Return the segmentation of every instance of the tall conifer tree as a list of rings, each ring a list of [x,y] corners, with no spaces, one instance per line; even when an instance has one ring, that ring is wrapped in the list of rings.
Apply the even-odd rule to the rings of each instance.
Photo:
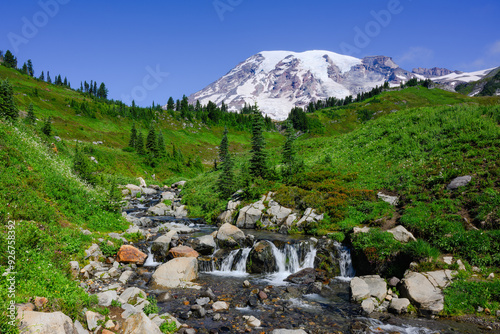
[[[256,104],[252,112],[252,130],[251,149],[250,170],[250,174],[254,177],[262,177],[264,178],[267,174],[267,158],[266,154],[264,150],[266,145],[265,140],[263,136],[263,118]]]

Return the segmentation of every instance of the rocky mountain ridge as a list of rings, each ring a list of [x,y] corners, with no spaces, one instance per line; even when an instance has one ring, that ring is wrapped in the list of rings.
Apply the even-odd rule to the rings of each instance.
[[[368,91],[376,86],[380,86],[387,80],[393,87],[414,78],[423,79],[429,78],[452,89],[457,83],[475,80],[487,74],[490,70],[469,74],[436,67],[431,69],[417,68],[410,72],[398,66],[391,57],[383,56],[369,56],[361,59],[328,51],[314,50],[297,53],[288,51],[265,51],[255,54],[239,64],[225,75],[205,88],[189,96],[190,103],[194,103],[198,100],[203,104],[207,104],[210,100],[220,106],[224,102],[230,111],[239,111],[246,103],[251,105],[257,103],[261,111],[273,119],[282,120],[286,118],[293,107],[304,107],[312,101],[324,100],[330,97],[343,98],[350,95],[355,96],[359,93]]]

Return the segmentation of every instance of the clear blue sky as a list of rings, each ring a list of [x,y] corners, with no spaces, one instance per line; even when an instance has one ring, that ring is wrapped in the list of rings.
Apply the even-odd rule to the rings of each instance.
[[[111,98],[129,100],[134,96],[139,105],[150,105],[153,100],[164,105],[170,95],[176,98],[196,92],[225,74],[237,64],[259,51],[276,50],[302,51],[316,49],[344,53],[349,49],[353,56],[383,55],[392,57],[401,67],[410,70],[415,67],[444,67],[455,70],[470,71],[500,66],[500,0],[463,1],[393,0],[361,0],[343,1],[321,0],[300,1],[262,0],[161,0],[153,1],[111,0],[49,0],[33,1],[2,1],[0,19],[0,50],[14,50],[21,64],[31,57],[37,77],[42,70],[49,70],[52,78],[57,74],[68,77],[73,87],[79,87],[81,80],[105,82],[109,89]],[[382,13],[377,22],[373,13]]]

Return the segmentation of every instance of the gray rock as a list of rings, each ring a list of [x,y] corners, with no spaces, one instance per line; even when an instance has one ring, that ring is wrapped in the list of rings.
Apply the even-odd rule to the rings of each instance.
[[[236,223],[236,226],[240,228],[245,228],[252,229],[256,227],[257,222],[262,219],[262,211],[266,208],[261,201],[257,202],[246,206],[240,210]]]
[[[373,300],[370,298],[369,298],[362,301],[361,306],[362,309],[364,314],[368,315],[372,313],[373,312],[375,308],[375,304]]]
[[[119,279],[120,282],[124,284],[126,284],[130,278],[134,275],[134,272],[130,270],[126,271],[124,271],[121,275]]]
[[[156,205],[148,209],[148,213],[152,214],[154,216],[164,216],[166,211],[170,211],[171,209],[172,208],[168,206],[161,202]]]
[[[50,313],[30,311],[19,311],[17,317],[20,321],[19,328],[21,333],[32,334],[73,334],[75,330],[72,320],[61,312],[56,312]]]
[[[361,301],[369,297],[370,295],[370,290],[367,283],[361,278],[359,277],[355,277],[351,280],[350,284],[351,292],[352,299],[355,301]]]
[[[395,206],[397,205],[399,201],[399,197],[398,196],[394,196],[386,195],[380,192],[378,194],[377,192],[377,197],[382,200],[388,203],[393,206]]]
[[[126,319],[135,314],[139,313],[141,311],[129,304],[125,303],[126,304],[122,304],[121,308],[124,310],[121,314],[122,319]]]
[[[407,298],[397,298],[392,300],[390,304],[389,309],[390,312],[398,314],[407,313],[410,302]]]
[[[190,282],[197,278],[198,274],[198,262],[196,258],[192,257],[186,258],[175,258],[159,266],[151,277],[151,287],[154,289],[164,290],[172,288],[192,288],[199,289],[199,286]]]
[[[273,245],[268,241],[259,241],[251,250],[248,256],[247,265],[247,271],[250,273],[269,273],[277,271],[278,268],[276,260],[273,253]]]
[[[110,291],[102,292],[97,294],[98,300],[98,304],[101,306],[110,306],[113,300],[117,300],[118,298],[117,292],[114,290],[108,290]]]
[[[85,251],[85,258],[93,257],[96,258],[102,257],[103,255],[98,245],[97,244],[93,244],[86,250]]]
[[[276,329],[272,331],[271,334],[307,334],[307,332],[301,329],[296,330],[282,329]]]
[[[214,303],[213,302],[212,307],[213,311],[216,312],[224,311],[229,309],[229,304],[223,301],[218,301]]]
[[[368,275],[370,276],[365,276],[361,277],[366,283],[368,286],[370,292],[370,296],[377,298],[380,301],[384,300],[384,299],[387,294],[387,285],[384,279],[377,275]]]
[[[206,235],[193,239],[188,240],[187,244],[201,255],[209,255],[213,254],[215,247],[216,249],[216,244],[214,239],[212,235]]]
[[[204,297],[196,299],[196,304],[201,305],[199,306],[204,306],[208,304],[209,303],[211,299],[208,297]]]
[[[399,284],[400,280],[400,279],[396,277],[392,277],[389,281],[389,286],[391,287],[395,287]]]
[[[468,175],[464,176],[458,177],[454,179],[447,185],[447,189],[450,190],[454,190],[460,187],[465,186],[472,180],[472,176]]]
[[[184,187],[187,182],[188,181],[179,181],[173,184],[172,185],[171,187],[173,188]]]
[[[129,316],[123,324],[121,333],[126,334],[137,334],[141,333],[156,334],[162,334],[158,326],[142,312]]]
[[[226,246],[233,247],[243,243],[245,240],[245,234],[237,227],[233,225],[229,224],[223,224],[219,229],[217,233],[216,238],[217,242],[222,246]]]
[[[154,240],[151,246],[151,251],[155,256],[158,261],[165,261],[167,257],[171,242],[174,236],[177,236],[177,232],[176,230],[172,230],[167,233]]]
[[[416,239],[411,232],[410,232],[405,228],[403,226],[399,225],[387,231],[388,232],[392,234],[393,234],[394,238],[398,241],[405,243],[412,241],[416,241]]]
[[[206,313],[206,311],[202,306],[198,305],[192,305],[190,309],[194,316],[201,318],[205,317]]]
[[[253,328],[256,327],[260,327],[262,322],[253,316],[243,316],[243,318],[245,321],[246,325]]]
[[[73,278],[79,277],[78,276],[80,271],[79,264],[77,261],[70,261],[70,269],[72,277]]]
[[[141,298],[143,299],[147,297],[146,293],[142,290],[136,287],[129,287],[121,293],[120,297],[125,303],[129,303],[131,301],[137,301],[137,298]]]
[[[105,320],[105,317],[102,315],[98,313],[90,311],[85,312],[87,323],[87,328],[92,331],[98,327],[98,321],[103,320]]]
[[[437,314],[443,310],[444,304],[444,297],[440,288],[432,284],[423,273],[410,272],[404,277],[400,291],[402,296],[407,298],[418,307],[421,311],[433,314]]]
[[[174,216],[177,218],[183,218],[188,216],[188,214],[187,207],[185,205],[181,205],[175,209]]]
[[[89,334],[89,331],[86,330],[81,323],[77,320],[75,320],[74,325],[74,329],[75,327],[76,334]]]

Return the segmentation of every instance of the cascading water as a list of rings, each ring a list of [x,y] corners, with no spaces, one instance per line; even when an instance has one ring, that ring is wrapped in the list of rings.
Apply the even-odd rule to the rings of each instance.
[[[352,279],[355,275],[355,271],[353,267],[351,255],[350,250],[348,247],[336,242],[335,247],[337,248],[338,256],[339,263],[340,275],[337,279],[348,280]]]
[[[154,259],[154,256],[151,251],[151,247],[149,247],[148,250],[148,256],[143,266],[148,267],[155,267],[163,263],[160,262],[156,262]]]
[[[248,275],[246,271],[246,264],[251,248],[244,248],[242,249],[232,250],[228,256],[223,260],[220,266],[220,270],[214,270],[214,266],[212,260],[210,263],[211,270],[204,270],[213,274],[227,276],[244,276]]]

